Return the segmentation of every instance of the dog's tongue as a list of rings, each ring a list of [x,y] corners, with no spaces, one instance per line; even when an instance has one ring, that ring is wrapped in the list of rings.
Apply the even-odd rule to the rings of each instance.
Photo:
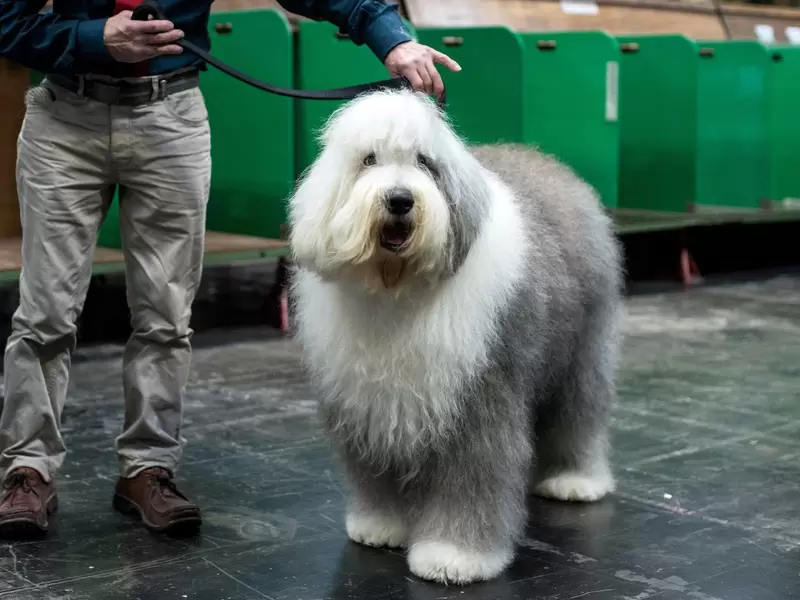
[[[398,225],[390,225],[385,227],[382,235],[385,241],[390,244],[400,246],[407,240],[408,235],[408,231],[405,227]]]
[[[405,242],[406,236],[401,233],[388,232],[388,233],[384,235],[384,239],[390,244],[395,245],[401,245]]]

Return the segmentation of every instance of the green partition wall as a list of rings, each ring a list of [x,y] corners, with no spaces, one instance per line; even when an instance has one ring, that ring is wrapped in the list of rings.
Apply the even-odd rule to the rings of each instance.
[[[602,32],[517,33],[506,27],[414,28],[405,23],[420,41],[452,56],[464,69],[456,74],[439,65],[448,90],[447,112],[458,132],[472,144],[511,142],[532,144],[564,161],[596,188],[608,208],[676,214],[694,211],[758,210],[765,200],[800,199],[800,176],[795,145],[800,136],[800,121],[794,117],[800,100],[800,47],[766,46],[754,41],[697,42],[681,35],[610,36]],[[277,238],[285,221],[286,201],[297,177],[317,156],[316,131],[343,101],[294,100],[261,92],[211,67],[200,76],[212,130],[212,185],[208,214],[208,230]],[[213,13],[209,27],[214,55],[253,76],[286,87],[326,89],[383,79],[389,74],[366,46],[357,46],[329,23],[302,21],[294,37],[284,14],[273,9]],[[102,247],[120,248],[119,213],[116,194],[98,241]],[[32,83],[42,77],[32,72]]]
[[[524,97],[523,138],[525,143],[535,145],[544,152],[555,156],[570,166],[597,190],[606,206],[612,208],[617,205],[619,160],[618,85],[620,52],[617,40],[602,32],[566,32],[562,33],[526,33],[520,35],[524,45]]]
[[[780,46],[770,48],[772,63],[770,80],[769,143],[770,167],[770,199],[780,202],[788,200],[795,202],[800,201],[800,120],[797,115],[800,104],[800,48],[793,46]]]
[[[294,183],[294,108],[292,99],[266,93],[235,79],[212,67],[201,75],[201,87],[208,108],[212,140],[212,177],[207,226],[210,230],[278,239],[285,219],[285,203]],[[282,12],[269,9],[212,13],[209,26],[213,54],[221,60],[254,77],[284,87],[293,87],[293,51],[290,26]]]
[[[698,83],[698,120],[697,209],[724,210],[728,209],[743,210],[758,209],[769,194],[769,165],[767,136],[770,59],[766,47],[757,41],[734,41],[699,42]]]
[[[653,36],[632,36],[619,38],[622,51],[620,78],[620,148],[619,209],[666,212],[685,212],[696,202],[697,110],[698,47],[693,41],[683,35],[657,35]]]
[[[448,102],[446,110],[458,132],[471,144],[503,142],[522,142],[523,52],[522,40],[511,29],[504,27],[469,27],[465,28],[418,28],[419,41],[449,55],[461,65],[463,71],[455,73],[444,67],[438,67],[447,88]]]
[[[357,46],[347,37],[338,34],[338,28],[327,22],[301,21],[297,33],[297,55],[295,86],[301,89],[332,89],[387,79],[390,75],[386,68],[366,45]],[[319,129],[333,112],[347,101],[341,100],[297,100],[295,135],[296,174],[300,175],[314,160],[319,150],[316,137]],[[406,21],[406,28],[413,34],[415,29]]]

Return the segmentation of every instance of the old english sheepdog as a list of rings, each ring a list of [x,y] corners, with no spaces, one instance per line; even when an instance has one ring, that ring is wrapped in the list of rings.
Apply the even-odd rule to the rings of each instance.
[[[297,336],[313,382],[319,386],[321,419],[350,486],[345,530],[353,541],[372,546],[405,547],[410,571],[422,579],[459,584],[495,578],[509,565],[525,526],[527,491],[563,501],[596,501],[614,489],[607,429],[614,395],[621,288],[620,254],[612,227],[593,190],[564,165],[533,150],[511,145],[470,149],[428,97],[408,91],[380,91],[359,97],[338,109],[322,130],[320,155],[304,175],[290,201],[290,241],[294,261],[291,290]]]

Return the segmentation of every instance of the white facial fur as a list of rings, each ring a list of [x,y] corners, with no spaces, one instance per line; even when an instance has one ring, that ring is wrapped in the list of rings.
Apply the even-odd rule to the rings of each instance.
[[[297,262],[326,279],[345,278],[359,281],[372,290],[381,288],[381,270],[390,265],[415,279],[437,279],[450,263],[453,241],[451,216],[453,197],[443,189],[447,180],[442,174],[449,168],[447,161],[465,154],[466,150],[441,118],[434,104],[414,94],[383,92],[354,100],[337,111],[328,122],[321,135],[322,149],[318,159],[305,175],[291,201],[292,248]],[[408,189],[415,199],[411,216],[412,234],[398,253],[385,250],[379,242],[381,229],[392,217],[385,206],[388,191],[398,187]]]

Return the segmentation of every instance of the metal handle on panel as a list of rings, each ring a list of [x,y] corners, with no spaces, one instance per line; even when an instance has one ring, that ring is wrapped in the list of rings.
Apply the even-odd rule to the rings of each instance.
[[[463,37],[453,36],[446,36],[442,38],[443,45],[450,47],[454,47],[463,45],[464,41]]]

